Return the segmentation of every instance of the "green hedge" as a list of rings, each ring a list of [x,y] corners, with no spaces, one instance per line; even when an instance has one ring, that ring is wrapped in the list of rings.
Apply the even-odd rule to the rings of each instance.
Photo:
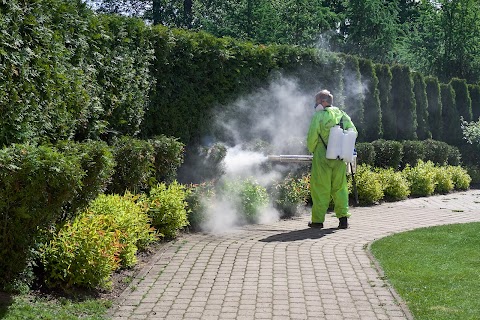
[[[80,143],[69,141],[62,141],[55,146],[59,151],[66,155],[75,156],[79,158],[81,167],[85,174],[82,179],[82,186],[74,198],[64,209],[64,218],[70,218],[75,215],[78,211],[83,209],[88,205],[90,201],[94,199],[100,194],[105,191],[114,171],[116,163],[111,148],[105,142],[99,141],[87,141]]]
[[[0,211],[3,217],[0,227],[0,276],[0,286],[3,286],[16,278],[25,267],[39,230],[48,227],[60,218],[63,212],[62,208],[67,204],[72,202],[77,194],[81,190],[82,180],[85,174],[81,167],[80,159],[76,156],[62,154],[52,147],[42,146],[38,147],[26,144],[24,145],[13,145],[0,151]]]

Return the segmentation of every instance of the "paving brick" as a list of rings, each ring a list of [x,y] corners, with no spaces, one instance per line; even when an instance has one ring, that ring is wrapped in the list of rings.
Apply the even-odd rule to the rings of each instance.
[[[443,195],[372,206],[351,208],[350,229],[328,233],[323,230],[313,230],[306,227],[309,215],[302,216],[265,225],[250,225],[222,235],[204,234],[183,234],[182,245],[178,242],[165,243],[163,247],[141,271],[130,287],[124,291],[108,312],[112,319],[188,319],[218,320],[229,319],[290,319],[358,319],[383,319],[394,320],[407,319],[403,309],[398,305],[388,286],[373,266],[365,248],[371,241],[399,232],[434,225],[480,221],[480,194],[476,189],[451,195]],[[325,228],[335,228],[338,220],[331,214],[327,214]],[[452,210],[459,208],[465,212],[452,214]]]

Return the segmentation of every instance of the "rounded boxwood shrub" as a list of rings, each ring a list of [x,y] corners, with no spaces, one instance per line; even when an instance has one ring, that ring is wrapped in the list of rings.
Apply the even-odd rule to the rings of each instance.
[[[430,161],[437,165],[446,165],[448,161],[449,155],[449,146],[447,143],[430,139],[428,139],[423,141],[425,148],[425,155],[424,160],[425,162]]]
[[[86,172],[82,180],[82,187],[78,192],[73,200],[66,206],[64,218],[72,218],[78,212],[88,206],[89,202],[97,197],[101,193],[105,191],[107,186],[111,179],[116,163],[111,149],[106,142],[100,141],[87,141],[83,142],[61,141],[56,146],[62,153],[79,157],[81,168]]]
[[[364,143],[357,143],[355,147],[357,152],[357,163],[360,164],[364,164],[373,166],[375,163],[375,155],[376,157],[374,146],[370,143],[366,142]]]
[[[402,168],[403,167],[407,165],[409,165],[413,167],[417,164],[418,160],[424,160],[425,154],[425,145],[422,141],[408,140],[407,140],[402,142],[403,148]]]
[[[410,194],[410,187],[408,181],[402,172],[396,171],[392,168],[387,169],[378,169],[379,178],[383,187],[383,191],[386,199],[388,200],[395,201],[406,199]]]
[[[137,139],[125,136],[114,141],[113,146],[113,151],[116,163],[115,169],[111,183],[108,187],[108,193],[123,194],[127,191],[136,192],[144,191],[148,190],[150,184],[154,181],[155,169],[154,167],[155,155],[153,146],[147,141]]]
[[[402,160],[403,154],[403,148],[402,143],[397,141],[380,139],[372,142],[375,152],[375,167],[380,168],[390,168],[399,169]]]

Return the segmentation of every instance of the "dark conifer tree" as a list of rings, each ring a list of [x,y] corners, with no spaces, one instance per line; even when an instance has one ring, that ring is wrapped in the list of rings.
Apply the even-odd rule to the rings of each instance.
[[[432,135],[432,139],[437,140],[443,140],[443,132],[442,109],[442,102],[440,90],[440,85],[438,79],[435,77],[425,77],[428,106],[428,113],[429,115],[428,120],[428,124],[430,131]]]
[[[416,107],[413,89],[413,83],[410,70],[407,66],[398,65],[394,65],[391,70],[392,72],[392,103],[394,111],[396,115],[396,129],[397,131],[396,140],[417,140],[416,130],[417,126],[416,113]]]
[[[452,87],[455,92],[455,101],[459,115],[467,122],[471,122],[473,117],[472,112],[472,102],[469,94],[468,87],[466,80],[464,79],[453,78],[450,82]]]
[[[480,115],[480,85],[474,85],[470,84],[472,85],[468,85],[469,92],[472,103],[472,111],[473,121],[479,121]]]
[[[428,122],[428,103],[426,89],[426,85],[423,75],[417,72],[413,72],[414,92],[416,104],[417,124],[417,136],[419,140],[423,140],[431,138],[431,133],[429,129]]]
[[[389,65],[382,64],[378,64],[375,66],[375,70],[378,80],[378,85],[380,101],[380,105],[382,114],[382,118],[383,138],[389,140],[393,140],[396,135],[396,122],[395,115],[392,108],[391,90],[392,74]]]
[[[455,104],[455,92],[451,85],[452,84],[440,84],[441,91],[442,107],[443,131],[443,141],[451,145],[458,146],[463,144],[463,133],[461,127],[461,123],[460,116]]]

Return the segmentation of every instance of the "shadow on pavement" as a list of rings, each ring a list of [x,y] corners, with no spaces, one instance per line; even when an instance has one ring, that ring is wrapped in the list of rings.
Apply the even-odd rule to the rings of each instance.
[[[259,241],[264,242],[282,242],[297,241],[309,239],[318,239],[336,232],[338,230],[337,228],[319,229],[312,228],[297,230],[279,234],[273,235]]]

